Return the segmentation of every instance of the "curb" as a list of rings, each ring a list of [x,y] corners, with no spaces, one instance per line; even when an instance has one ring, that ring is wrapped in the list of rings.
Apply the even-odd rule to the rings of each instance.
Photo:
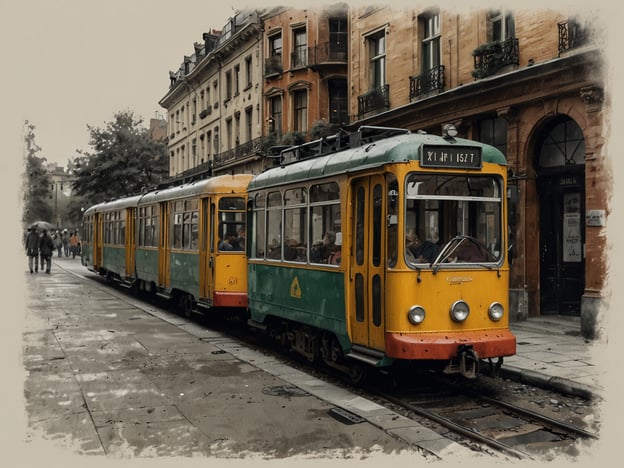
[[[599,397],[595,390],[586,385],[565,378],[548,376],[542,373],[510,366],[499,368],[499,376],[508,379],[546,389],[551,389],[563,394],[570,396],[576,396],[588,400],[596,399]]]

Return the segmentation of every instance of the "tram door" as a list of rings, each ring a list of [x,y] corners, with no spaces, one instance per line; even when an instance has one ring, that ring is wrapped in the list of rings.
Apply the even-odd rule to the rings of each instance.
[[[167,288],[170,284],[169,279],[169,259],[170,255],[169,250],[169,231],[168,227],[169,223],[169,204],[166,202],[162,202],[159,207],[160,213],[159,219],[160,224],[159,229],[160,234],[159,239],[159,275],[158,280],[159,286]]]
[[[135,266],[135,256],[136,234],[136,208],[126,208],[125,229],[125,241],[126,263],[126,267],[125,272],[126,276],[136,277]]]
[[[352,189],[353,245],[353,252],[351,262],[351,280],[350,321],[352,341],[356,344],[379,350],[384,350],[385,321],[384,306],[384,255],[385,235],[383,210],[385,206],[385,182],[383,176],[372,176],[355,180]]]
[[[101,267],[103,252],[103,244],[102,246],[103,239],[102,232],[103,228],[102,221],[103,216],[102,213],[94,213],[93,232],[93,264],[94,268]]]
[[[214,222],[214,207],[211,198],[201,198],[200,227],[200,297],[212,301],[213,297],[213,287],[214,283],[213,272],[213,246],[214,232],[213,228]]]

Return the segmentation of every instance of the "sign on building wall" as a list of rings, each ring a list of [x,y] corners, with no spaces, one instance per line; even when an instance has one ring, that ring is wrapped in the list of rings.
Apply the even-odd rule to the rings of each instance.
[[[582,256],[581,218],[580,209],[581,204],[580,193],[570,193],[564,195],[563,238],[563,262],[582,262]]]

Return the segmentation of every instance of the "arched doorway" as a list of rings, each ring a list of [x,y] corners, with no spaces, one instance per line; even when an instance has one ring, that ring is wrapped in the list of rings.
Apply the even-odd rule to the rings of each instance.
[[[540,243],[540,314],[580,315],[582,298],[585,281],[585,142],[582,131],[575,121],[566,116],[561,116],[550,121],[544,128],[537,142],[534,162],[537,176],[537,189],[539,197]]]

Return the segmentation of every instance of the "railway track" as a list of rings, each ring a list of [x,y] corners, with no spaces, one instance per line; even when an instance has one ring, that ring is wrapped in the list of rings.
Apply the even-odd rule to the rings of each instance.
[[[517,459],[542,459],[547,452],[573,453],[577,451],[579,442],[598,438],[596,434],[576,425],[523,407],[495,397],[480,394],[467,388],[437,382],[424,389],[410,390],[401,390],[392,392],[369,389],[376,397],[386,402],[395,410],[409,417],[432,422],[448,431],[445,435],[473,449],[476,444]]]

